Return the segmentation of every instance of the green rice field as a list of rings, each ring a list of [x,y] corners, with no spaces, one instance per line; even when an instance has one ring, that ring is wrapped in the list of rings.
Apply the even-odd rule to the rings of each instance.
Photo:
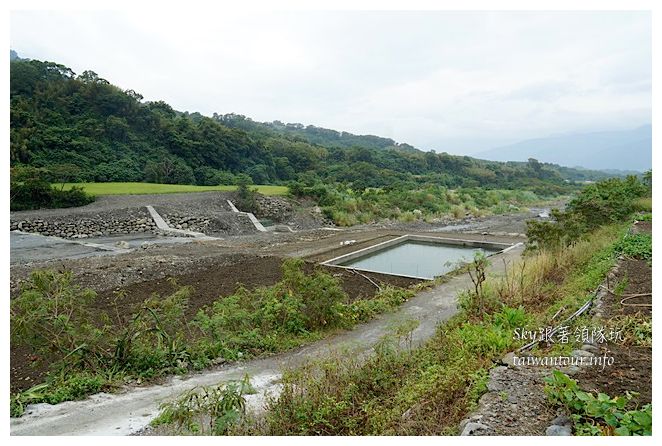
[[[193,185],[163,184],[132,182],[109,182],[105,183],[65,183],[64,189],[67,190],[74,186],[83,187],[87,193],[95,195],[123,195],[146,194],[159,194],[189,192],[224,191],[231,191],[236,189],[236,186],[201,186]],[[288,190],[286,186],[257,185],[250,187],[258,190],[261,194],[274,196],[287,194]],[[61,184],[53,184],[57,188],[61,187]]]

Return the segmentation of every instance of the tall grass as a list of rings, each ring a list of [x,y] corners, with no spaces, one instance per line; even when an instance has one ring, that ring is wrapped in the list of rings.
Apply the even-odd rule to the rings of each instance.
[[[644,212],[652,212],[652,197],[643,197],[636,200],[635,199],[634,205],[635,211]]]

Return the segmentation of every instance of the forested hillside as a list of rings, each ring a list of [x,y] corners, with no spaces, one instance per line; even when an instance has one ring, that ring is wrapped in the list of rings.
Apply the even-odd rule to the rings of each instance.
[[[375,136],[358,136],[300,124],[258,123],[240,115],[216,115],[212,117],[178,112],[164,102],[145,102],[140,94],[132,90],[122,90],[90,70],[77,75],[67,67],[51,62],[18,59],[11,61],[11,166],[28,165],[66,174],[66,181],[141,181],[207,185],[236,183],[237,174],[245,173],[257,184],[284,184],[296,179],[310,185],[319,182],[328,184],[342,183],[356,190],[372,187],[432,184],[448,187],[473,187],[525,189],[545,194],[561,193],[571,187],[567,180],[597,179],[608,175],[598,172],[569,169],[532,160],[525,163],[503,163],[417,150],[411,146]]]

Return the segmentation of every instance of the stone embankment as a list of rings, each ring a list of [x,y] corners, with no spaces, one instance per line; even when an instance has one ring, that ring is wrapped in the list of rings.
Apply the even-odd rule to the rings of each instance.
[[[193,193],[150,195],[101,196],[95,202],[83,207],[12,212],[10,216],[10,230],[16,230],[71,239],[150,232],[161,234],[145,207],[153,206],[172,229],[196,232],[218,237],[256,233],[256,227],[246,215],[233,212],[227,204],[227,199],[235,199],[236,192],[203,192]],[[311,212],[308,205],[301,207],[285,198],[265,196],[258,194],[256,198],[258,202],[257,218],[271,220],[272,223],[287,225],[294,229],[312,229],[329,224],[319,213]],[[274,227],[275,231],[285,228]],[[178,235],[170,231],[168,235]]]
[[[255,213],[258,218],[262,218],[272,220],[276,222],[284,222],[291,218],[294,213],[294,209],[290,203],[287,200],[276,197],[270,197],[259,195],[256,197],[258,208]]]
[[[209,235],[237,235],[255,232],[254,226],[246,216],[237,214],[233,212],[217,211],[209,211],[205,212],[195,211],[185,211],[181,209],[161,206],[156,208],[157,211],[171,228],[200,232]]]
[[[80,213],[47,218],[36,218],[10,219],[10,230],[18,230],[31,233],[37,233],[42,235],[73,239],[80,239],[117,234],[148,233],[159,233],[156,225],[145,208],[131,208],[125,209],[94,213]]]

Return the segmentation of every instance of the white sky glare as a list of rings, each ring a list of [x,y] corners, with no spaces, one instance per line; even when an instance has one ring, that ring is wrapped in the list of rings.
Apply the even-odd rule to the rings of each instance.
[[[119,87],[136,90],[148,100],[164,100],[179,110],[243,114],[259,121],[297,122],[362,134],[385,136],[426,149],[466,154],[513,141],[562,133],[627,129],[651,122],[652,97],[651,13],[647,12],[457,12],[445,11],[413,12],[379,11],[213,12],[190,9],[149,14],[136,12],[16,11],[10,15],[10,46],[22,57],[59,62],[79,73],[89,68]]]

